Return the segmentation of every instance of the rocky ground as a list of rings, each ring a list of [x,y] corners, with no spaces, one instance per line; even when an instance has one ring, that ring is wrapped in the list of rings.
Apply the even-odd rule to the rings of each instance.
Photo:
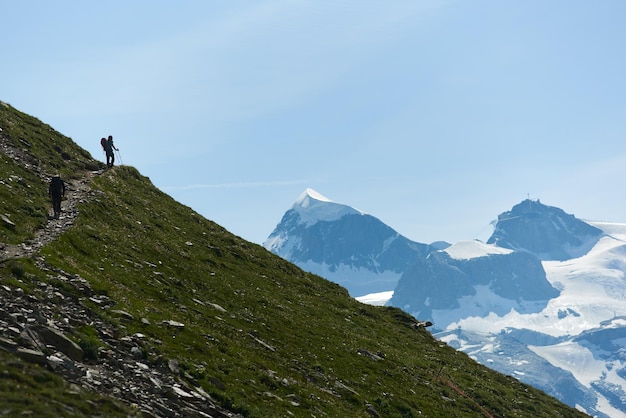
[[[58,281],[59,286],[41,282],[34,293],[26,294],[18,287],[12,287],[5,284],[0,285],[0,348],[14,353],[26,360],[41,364],[60,374],[68,381],[82,388],[111,396],[137,408],[146,417],[233,417],[237,415],[218,407],[202,388],[189,383],[183,378],[175,360],[146,361],[142,334],[127,335],[98,318],[85,304],[86,299],[112,311],[124,318],[130,314],[114,309],[115,302],[104,296],[94,295],[87,281],[79,277],[48,268],[48,272]],[[89,324],[98,331],[99,339],[107,345],[98,351],[97,359],[89,358],[86,352],[66,336],[72,332],[73,328]],[[80,291],[80,297],[76,299],[76,292],[69,293],[66,289],[68,284]],[[41,267],[46,268],[42,260],[37,260]]]
[[[192,377],[182,374],[175,359],[158,358],[148,362],[144,347],[145,336],[141,334],[127,335],[122,327],[106,323],[88,306],[94,304],[123,318],[131,316],[125,312],[115,310],[116,301],[94,293],[86,279],[50,267],[37,251],[72,225],[79,213],[77,207],[80,202],[93,196],[88,180],[101,172],[90,172],[80,179],[69,183],[66,198],[62,204],[63,215],[58,219],[50,219],[45,227],[37,232],[33,240],[16,245],[0,244],[0,263],[9,262],[13,259],[31,257],[41,269],[48,272],[51,279],[46,283],[34,283],[36,290],[27,294],[19,287],[0,282],[0,349],[13,353],[28,361],[41,364],[61,375],[75,387],[108,395],[132,407],[140,417],[234,417],[238,415],[218,406],[199,385],[194,385]],[[75,328],[90,325],[97,330],[99,340],[107,345],[97,349],[97,355],[87,352],[67,337]],[[6,142],[0,145],[2,151],[23,162],[18,151],[7,147]]]

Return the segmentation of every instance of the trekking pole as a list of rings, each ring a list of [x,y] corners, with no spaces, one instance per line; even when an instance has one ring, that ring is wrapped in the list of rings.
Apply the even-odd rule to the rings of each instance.
[[[123,162],[120,151],[119,150],[119,149],[116,150],[119,160],[120,160],[120,164],[123,165]]]

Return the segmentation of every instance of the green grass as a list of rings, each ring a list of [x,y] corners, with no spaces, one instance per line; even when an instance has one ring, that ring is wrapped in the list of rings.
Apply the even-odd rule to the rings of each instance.
[[[162,193],[134,168],[125,166],[106,171],[92,182],[97,198],[80,206],[80,215],[71,229],[41,251],[49,264],[87,279],[95,291],[116,300],[116,307],[100,312],[106,321],[119,325],[120,336],[141,332],[146,336],[143,348],[147,363],[177,359],[183,375],[200,385],[223,405],[251,417],[301,416],[366,417],[369,403],[384,417],[484,417],[484,410],[496,417],[571,417],[583,415],[511,377],[498,374],[435,339],[425,329],[414,329],[410,316],[396,308],[373,307],[357,302],[341,287],[304,271],[261,248],[240,238]],[[20,279],[28,292],[29,280],[53,280],[26,261],[0,269],[0,282]],[[78,329],[73,337],[92,349],[98,345],[97,330],[85,327]],[[123,320],[113,310],[123,310],[133,315],[133,320]],[[41,388],[33,387],[34,396],[43,399],[50,395]],[[38,191],[32,189],[24,194],[35,201]],[[168,325],[167,320],[185,324],[182,329]],[[0,396],[0,411],[6,405]],[[88,161],[82,167],[96,164]]]

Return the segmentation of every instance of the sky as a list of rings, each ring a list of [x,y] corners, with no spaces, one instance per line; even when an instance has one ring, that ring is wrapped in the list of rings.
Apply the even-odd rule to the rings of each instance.
[[[411,240],[422,242],[488,239],[496,216],[529,197],[587,220],[626,222],[626,35],[626,1],[532,0],[519,1],[445,0],[269,0],[262,1],[148,0],[89,2],[78,0],[2,0],[0,100],[45,122],[103,161],[99,138],[112,134],[120,151],[118,163],[135,167],[164,192],[242,238],[261,245],[304,190],[310,187],[326,197],[375,216]]]

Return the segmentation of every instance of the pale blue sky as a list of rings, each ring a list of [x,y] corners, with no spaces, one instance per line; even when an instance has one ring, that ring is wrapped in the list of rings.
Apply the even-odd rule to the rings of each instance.
[[[261,244],[299,196],[308,186],[329,198],[374,215],[407,237],[420,242],[488,238],[490,221],[528,196],[586,219],[626,222],[626,24],[626,2],[620,0],[500,1],[372,0],[162,1],[2,0],[2,62],[0,66],[0,99],[44,121],[102,160],[99,137],[113,134],[124,164],[135,166],[160,189],[243,238]]]

